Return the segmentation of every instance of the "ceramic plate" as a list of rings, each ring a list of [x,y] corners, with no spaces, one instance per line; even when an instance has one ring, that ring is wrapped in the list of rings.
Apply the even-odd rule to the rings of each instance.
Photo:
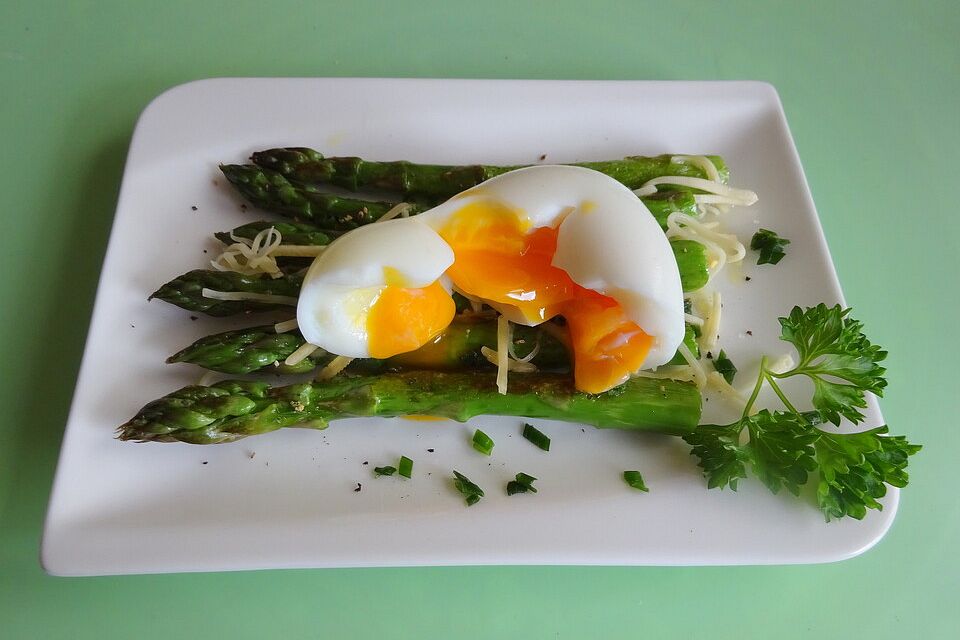
[[[883,512],[871,512],[865,520],[825,523],[812,501],[772,495],[758,481],[745,481],[738,492],[708,490],[686,444],[675,439],[536,421],[554,442],[547,454],[522,439],[520,418],[476,418],[468,424],[358,418],[335,423],[325,431],[289,429],[224,445],[142,444],[114,440],[114,429],[150,400],[200,378],[193,366],[163,364],[166,356],[202,335],[251,322],[201,318],[147,297],[159,284],[184,271],[205,266],[217,247],[210,234],[259,217],[243,209],[217,170],[218,162],[241,162],[255,149],[288,145],[311,146],[327,154],[440,163],[524,163],[593,160],[669,152],[722,154],[730,166],[733,184],[757,191],[759,204],[734,210],[728,224],[746,240],[761,224],[792,240],[789,255],[776,267],[748,264],[720,275],[724,306],[721,342],[746,381],[760,354],[785,354],[777,320],[796,304],[837,303],[843,298],[776,90],[767,84],[751,82],[597,82],[349,79],[212,79],[179,86],[157,97],[142,114],[133,138],[45,527],[41,561],[50,574],[77,575],[305,567],[482,564],[701,565],[825,562],[854,556],[879,541],[895,515],[899,492],[889,491]],[[452,469],[460,470],[488,491],[482,503],[468,509],[449,481]],[[416,462],[414,479],[372,478],[372,466],[393,463],[402,453]],[[539,494],[507,497],[501,488],[519,470],[539,477]],[[498,443],[492,459],[473,452],[469,436],[479,426]],[[642,469],[650,494],[630,490],[619,476],[624,469]],[[716,399],[705,404],[705,421],[724,418],[729,409]],[[865,425],[882,424],[876,403],[871,401]]]

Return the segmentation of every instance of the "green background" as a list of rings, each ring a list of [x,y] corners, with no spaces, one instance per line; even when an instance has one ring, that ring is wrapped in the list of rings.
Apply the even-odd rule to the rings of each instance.
[[[0,636],[5,638],[336,637],[578,638],[951,637],[960,625],[957,487],[952,474],[960,444],[956,422],[957,219],[956,204],[960,59],[960,2],[713,3],[548,2],[289,2],[19,2],[0,6],[0,275],[0,364]],[[36,562],[41,525],[83,344],[134,119],[151,98],[171,85],[211,76],[383,76],[604,79],[754,79],[772,82],[781,95],[846,294],[872,338],[889,349],[889,391],[881,406],[893,430],[927,446],[911,465],[911,481],[892,531],[875,549],[854,560],[823,566],[736,568],[444,568],[289,571],[68,579],[46,577]]]

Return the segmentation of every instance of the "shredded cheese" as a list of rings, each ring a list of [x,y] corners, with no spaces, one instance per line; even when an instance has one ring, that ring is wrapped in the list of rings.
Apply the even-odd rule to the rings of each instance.
[[[710,194],[724,196],[732,200],[737,204],[749,206],[756,202],[758,198],[755,192],[749,190],[733,188],[716,181],[701,178],[685,176],[660,176],[652,179],[643,184],[640,188],[634,191],[638,195],[651,195],[650,188],[662,184],[668,184],[687,187],[704,191]]]
[[[654,379],[668,379],[686,382],[695,382],[695,372],[691,367],[684,365],[676,365],[672,366],[662,366],[653,371],[639,371],[633,374],[633,377],[649,378]]]
[[[213,381],[216,376],[216,372],[208,370],[204,372],[197,382],[197,385],[202,386],[209,386]]]
[[[203,288],[201,292],[202,296],[207,298],[228,301],[250,301],[297,306],[297,297],[247,292],[226,292]]]
[[[685,313],[684,316],[685,323],[701,327],[704,325],[704,319],[698,316],[689,313]]]
[[[331,379],[337,375],[352,362],[353,358],[344,356],[337,356],[332,360],[317,374],[316,378],[318,381],[322,381]]]
[[[275,324],[274,327],[275,332],[279,334],[288,332],[298,328],[298,322],[296,318],[290,320],[281,322]]]
[[[520,373],[529,373],[538,371],[537,366],[527,361],[519,360],[508,358],[507,365],[507,370]],[[499,351],[491,349],[485,346],[481,346],[481,353],[488,362],[499,366]]]
[[[686,164],[695,166],[703,171],[709,180],[716,182],[721,183],[721,178],[719,172],[714,164],[706,156],[700,155],[691,156],[687,155],[679,155],[671,157],[671,162],[678,164]]]
[[[248,275],[265,273],[275,278],[282,277],[282,273],[277,264],[272,254],[281,243],[281,234],[273,227],[261,231],[252,239],[239,237],[231,232],[230,236],[235,242],[227,246],[221,254],[211,261],[213,268],[222,271],[234,271]]]
[[[704,317],[704,322],[700,338],[701,349],[708,351],[715,349],[719,336],[719,331],[722,307],[721,296],[717,290],[710,294],[709,309]]]
[[[717,223],[704,223],[689,215],[682,212],[674,212],[668,215],[666,237],[671,238],[676,238],[696,241],[706,247],[710,260],[708,264],[709,277],[708,282],[729,262],[733,263],[741,261],[746,256],[746,248],[734,234],[724,234],[713,230]]]
[[[409,217],[409,211],[412,207],[410,203],[401,202],[393,207],[377,220],[377,222],[383,222],[398,217]]]
[[[702,388],[706,385],[707,379],[706,372],[698,359],[694,357],[691,351],[685,344],[681,342],[678,348],[678,352],[683,356],[691,370],[693,379],[698,388]]]
[[[737,404],[742,408],[746,405],[747,399],[745,395],[728,383],[724,377],[718,371],[712,371],[707,376],[707,387],[717,391],[721,396],[730,400]]]
[[[500,315],[497,321],[498,325],[497,342],[497,355],[496,362],[498,370],[497,373],[497,386],[500,394],[506,395],[507,391],[509,366],[508,362],[509,358],[508,348],[511,341],[511,327],[509,322],[505,316]]]
[[[294,366],[300,363],[318,349],[318,346],[307,342],[302,345],[291,354],[284,360],[284,364],[290,366]]]

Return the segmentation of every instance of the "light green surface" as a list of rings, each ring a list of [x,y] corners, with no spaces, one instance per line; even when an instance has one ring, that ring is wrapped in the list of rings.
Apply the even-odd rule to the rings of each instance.
[[[960,10],[957,2],[777,3],[761,9],[740,3],[605,2],[580,10],[578,2],[421,2],[402,9],[389,2],[316,3],[213,2],[26,2],[0,2],[0,189],[5,227],[0,237],[0,321],[3,327],[0,435],[0,638],[365,638],[752,638],[948,638],[960,629],[959,491],[953,478],[958,453],[956,348],[958,221],[954,154],[960,146]],[[163,89],[192,79],[223,76],[382,76],[625,79],[754,79],[770,81],[779,89],[849,302],[873,339],[889,348],[890,388],[881,408],[893,429],[927,445],[911,464],[911,483],[894,526],[878,547],[858,559],[827,566],[742,568],[455,568],[298,571],[76,579],[46,578],[37,562],[39,534],[132,127],[142,106]]]

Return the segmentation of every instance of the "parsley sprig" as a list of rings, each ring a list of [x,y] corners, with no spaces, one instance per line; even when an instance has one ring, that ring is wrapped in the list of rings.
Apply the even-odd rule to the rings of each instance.
[[[827,421],[839,426],[842,417],[856,424],[863,420],[867,392],[882,396],[885,369],[879,364],[888,354],[870,342],[862,332],[862,324],[848,317],[850,309],[821,305],[803,310],[796,306],[787,318],[780,318],[782,339],[794,345],[800,358],[791,370],[779,373],[769,370],[766,358],[761,359],[759,376],[739,421],[726,425],[701,425],[695,432],[684,437],[703,470],[710,488],[727,486],[736,491],[738,480],[746,478],[748,467],[774,494],[785,488],[796,496],[812,474],[818,474],[817,502],[827,521],[847,516],[862,520],[868,509],[883,509],[878,500],[886,494],[886,485],[906,486],[908,458],[921,449],[901,436],[889,436],[887,426],[849,434],[824,431],[816,426]],[[800,412],[783,391],[777,381],[803,375],[813,382],[812,411]],[[768,384],[787,410],[752,412],[763,385]]]

